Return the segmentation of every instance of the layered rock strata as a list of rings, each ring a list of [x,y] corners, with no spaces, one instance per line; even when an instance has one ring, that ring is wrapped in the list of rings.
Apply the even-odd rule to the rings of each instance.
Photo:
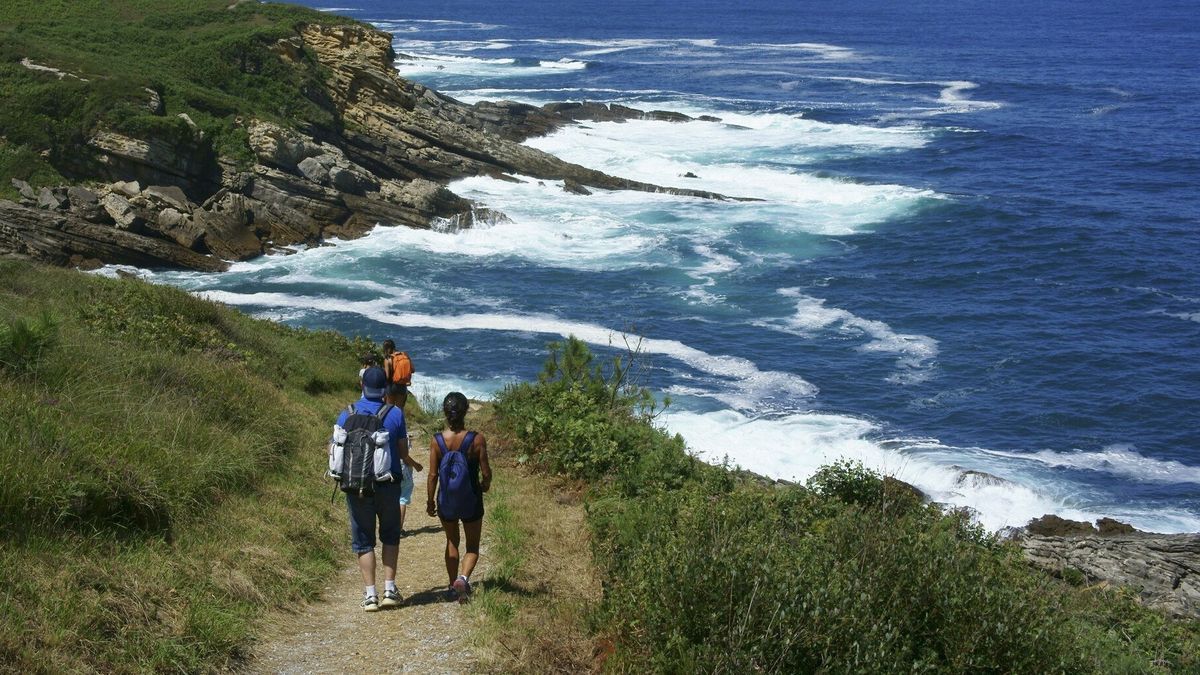
[[[356,237],[378,224],[425,228],[435,224],[456,230],[504,216],[453,194],[444,184],[470,175],[562,182],[565,191],[586,196],[593,189],[651,191],[708,199],[728,199],[713,192],[655,185],[605,174],[519,144],[522,140],[583,120],[657,119],[686,122],[692,118],[666,111],[644,112],[621,106],[590,103],[551,104],[541,108],[508,102],[467,105],[397,76],[390,35],[364,27],[305,25],[296,36],[275,44],[275,55],[297,68],[320,67],[326,88],[309,96],[333,112],[334,125],[289,128],[264,120],[241,120],[254,161],[238,163],[215,154],[212,144],[186,115],[176,115],[179,132],[170,138],[135,138],[104,129],[93,134],[72,168],[74,174],[98,179],[86,187],[34,190],[16,180],[21,203],[5,202],[0,212],[0,250],[59,264],[123,263],[204,270],[222,269],[227,263],[331,237]],[[146,109],[167,116],[160,97],[154,95]]]

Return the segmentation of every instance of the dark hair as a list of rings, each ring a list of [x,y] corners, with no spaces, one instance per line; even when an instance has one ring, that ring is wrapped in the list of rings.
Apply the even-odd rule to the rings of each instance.
[[[362,359],[361,361],[363,365],[368,366],[374,365],[378,363],[378,358],[376,354],[372,353],[366,353],[362,355]]]
[[[396,346],[392,339],[386,339],[383,343],[383,349],[387,352],[395,351]]]
[[[463,426],[466,414],[469,407],[469,403],[465,395],[459,392],[452,392],[447,394],[443,402],[442,408],[448,423],[452,429],[459,428]]]
[[[393,382],[389,384],[388,394],[394,398],[404,398],[407,394],[407,386],[400,383]]]

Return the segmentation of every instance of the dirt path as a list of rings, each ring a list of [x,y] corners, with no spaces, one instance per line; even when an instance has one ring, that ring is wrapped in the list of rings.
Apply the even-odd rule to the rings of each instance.
[[[345,567],[322,591],[322,601],[280,615],[255,652],[245,672],[299,674],[361,672],[384,672],[459,673],[474,670],[478,659],[471,651],[472,622],[466,606],[443,600],[447,579],[443,559],[445,538],[438,520],[424,513],[424,473],[418,473],[414,500],[420,503],[409,508],[405,525],[407,535],[401,540],[396,584],[404,599],[404,605],[367,614],[360,607],[362,581],[347,542]],[[487,522],[486,518],[480,562],[472,576],[475,583],[487,582]],[[382,566],[377,570],[379,591],[383,590]]]

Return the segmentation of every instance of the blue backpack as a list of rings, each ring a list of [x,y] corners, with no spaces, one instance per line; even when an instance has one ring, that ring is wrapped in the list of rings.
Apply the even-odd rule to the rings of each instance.
[[[438,433],[434,437],[442,453],[439,465],[439,486],[437,494],[438,516],[445,520],[472,520],[478,515],[480,508],[480,497],[470,465],[467,454],[477,433],[472,431],[466,434],[459,448],[454,450],[448,449],[442,434]]]

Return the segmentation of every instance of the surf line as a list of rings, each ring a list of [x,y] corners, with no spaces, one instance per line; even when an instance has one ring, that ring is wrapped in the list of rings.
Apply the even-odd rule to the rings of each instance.
[[[592,345],[611,347],[636,346],[641,353],[670,357],[704,373],[735,381],[740,392],[756,401],[766,397],[790,396],[809,399],[818,393],[817,387],[795,374],[776,371],[762,371],[752,362],[747,359],[730,355],[714,355],[672,339],[641,337],[598,325],[566,320],[544,315],[471,313],[452,315],[439,315],[408,312],[391,312],[381,309],[378,302],[323,300],[280,293],[263,292],[246,294],[209,290],[197,292],[200,297],[229,305],[351,313],[385,324],[409,328],[415,327],[448,330],[487,330],[520,333],[554,334],[564,337],[573,336]]]

